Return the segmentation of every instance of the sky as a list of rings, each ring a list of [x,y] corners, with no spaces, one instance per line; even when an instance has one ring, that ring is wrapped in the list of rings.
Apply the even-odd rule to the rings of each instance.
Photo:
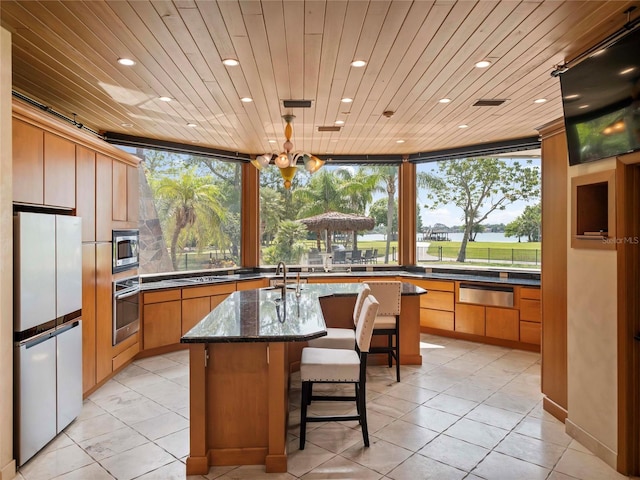
[[[449,227],[463,224],[463,210],[452,204],[443,205],[433,210],[424,207],[429,201],[426,196],[425,190],[420,189],[418,192],[418,202],[422,219],[425,226],[433,225],[437,223],[441,223]],[[487,219],[482,224],[497,224],[502,223],[507,224],[517,218],[524,210],[526,206],[537,204],[539,200],[525,202],[519,201],[507,206],[505,210],[497,210],[491,213]],[[437,172],[437,162],[420,164],[416,167],[418,172]],[[530,157],[532,161],[531,166],[540,169],[540,156],[536,157]],[[503,159],[509,162],[519,161],[522,166],[526,164],[527,158],[519,158],[517,159],[505,158]]]

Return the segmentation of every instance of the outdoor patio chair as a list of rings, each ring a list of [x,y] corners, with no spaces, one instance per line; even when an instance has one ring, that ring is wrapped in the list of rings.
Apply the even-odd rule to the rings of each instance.
[[[371,249],[367,249],[364,254],[362,258],[362,263],[366,263],[364,264],[370,263],[373,256],[373,250]]]

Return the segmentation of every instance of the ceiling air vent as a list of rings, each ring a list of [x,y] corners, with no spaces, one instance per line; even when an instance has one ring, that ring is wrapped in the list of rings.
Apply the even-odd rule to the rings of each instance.
[[[283,106],[286,108],[310,108],[312,105],[312,100],[297,100],[290,99],[286,100],[283,100]]]
[[[341,128],[340,126],[319,126],[318,128],[318,132],[340,132]]]
[[[486,107],[499,106],[506,102],[508,100],[504,99],[479,99],[472,106]]]

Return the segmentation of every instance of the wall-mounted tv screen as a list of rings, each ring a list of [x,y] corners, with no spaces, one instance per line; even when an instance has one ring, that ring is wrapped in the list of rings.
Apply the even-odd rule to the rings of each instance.
[[[637,29],[607,48],[596,52],[586,59],[560,75],[565,122],[568,144],[570,166],[640,150],[640,29]]]

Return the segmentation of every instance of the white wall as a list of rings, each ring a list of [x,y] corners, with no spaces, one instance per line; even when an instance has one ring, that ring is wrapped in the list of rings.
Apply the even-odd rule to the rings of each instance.
[[[567,287],[568,323],[567,328],[568,346],[568,412],[567,431],[609,464],[615,467],[617,448],[617,277],[616,250],[572,249],[567,238]],[[601,161],[569,168],[569,205],[571,205],[571,177],[615,169],[615,159]],[[570,217],[567,225],[571,225]]]

